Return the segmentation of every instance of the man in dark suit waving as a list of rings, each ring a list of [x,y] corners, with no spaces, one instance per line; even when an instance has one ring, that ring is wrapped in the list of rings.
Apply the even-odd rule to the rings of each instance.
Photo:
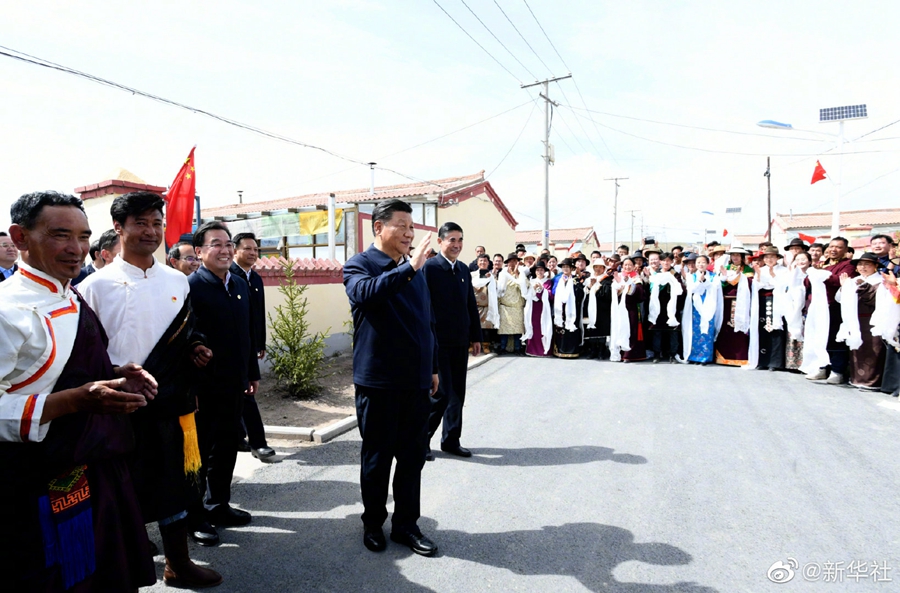
[[[361,487],[364,510],[361,518],[364,524],[363,543],[369,549],[378,553],[386,548],[382,526],[387,517],[386,503],[393,460],[397,460],[393,483],[394,511],[392,518],[391,540],[409,547],[419,555],[432,556],[438,547],[419,530],[421,479],[427,445],[427,423],[431,403],[429,397],[438,390],[437,347],[434,335],[434,320],[428,288],[420,271],[430,250],[430,232],[419,244],[411,258],[409,252],[415,234],[411,207],[401,200],[391,199],[379,203],[372,212],[373,245],[348,260],[343,268],[343,280],[350,303],[354,326],[353,367],[357,415],[362,442],[361,453]]]
[[[439,348],[439,388],[432,401],[432,408],[429,419],[429,437],[433,436],[443,419],[443,430],[440,449],[450,454],[462,457],[471,457],[471,452],[460,445],[462,425],[462,410],[465,400],[468,351],[471,342],[474,356],[481,353],[482,331],[469,269],[457,259],[463,246],[463,229],[455,222],[446,222],[439,230],[438,236],[439,254],[425,263],[422,269],[428,286],[435,315],[437,340]],[[430,450],[426,459],[433,460]]]

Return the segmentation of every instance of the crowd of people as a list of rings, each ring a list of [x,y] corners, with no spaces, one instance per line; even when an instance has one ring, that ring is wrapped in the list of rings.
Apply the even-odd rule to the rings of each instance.
[[[221,222],[203,223],[189,241],[170,246],[165,265],[154,258],[164,236],[164,202],[157,194],[140,191],[116,197],[110,209],[113,228],[94,243],[81,199],[56,192],[27,193],[12,204],[10,233],[0,233],[0,449],[0,504],[11,511],[0,525],[0,540],[17,543],[0,556],[2,581],[16,591],[133,591],[157,580],[146,524],[158,523],[165,556],[164,580],[171,585],[196,588],[220,585],[222,575],[191,560],[187,541],[210,546],[220,542],[216,526],[246,526],[252,514],[230,505],[232,477],[239,449],[264,460],[271,457],[256,402],[266,335],[262,279],[253,269],[260,245],[251,233],[233,236]],[[371,216],[374,244],[345,263],[342,275],[354,322],[353,375],[360,436],[363,545],[374,553],[387,549],[383,529],[392,468],[394,507],[390,539],[423,556],[434,556],[438,546],[418,529],[422,469],[436,458],[428,443],[442,425],[440,448],[445,454],[465,459],[473,454],[461,444],[468,352],[635,362],[648,360],[804,372],[808,379],[897,394],[900,389],[900,301],[890,236],[872,236],[870,251],[855,255],[841,236],[824,245],[793,240],[782,250],[768,243],[752,254],[738,245],[709,244],[704,253],[663,252],[652,243],[631,254],[624,246],[611,255],[574,253],[561,260],[548,252],[529,254],[521,244],[510,254],[489,257],[482,246],[470,266],[460,261],[464,230],[452,221],[441,225],[433,251],[429,232],[413,250],[415,231],[410,204],[394,198],[377,204]]]
[[[202,224],[189,242],[172,245],[165,265],[154,257],[164,237],[164,200],[156,193],[140,191],[119,196],[110,205],[112,228],[91,245],[91,231],[80,198],[45,191],[22,196],[12,205],[10,232],[0,234],[4,257],[0,274],[0,469],[5,484],[0,499],[11,512],[0,525],[2,541],[17,542],[0,556],[2,583],[16,591],[132,591],[157,581],[153,557],[160,552],[147,536],[146,523],[158,524],[165,560],[164,581],[173,586],[200,588],[222,584],[220,572],[192,562],[187,541],[209,546],[219,543],[218,527],[247,525],[252,515],[230,505],[232,478],[239,449],[265,461],[276,454],[267,444],[256,400],[260,377],[258,361],[266,355],[263,282],[253,268],[260,244],[252,234],[232,235],[220,222]]]
[[[753,254],[738,243],[727,246],[712,241],[702,253],[687,252],[679,245],[665,253],[652,241],[633,253],[623,244],[613,254],[573,252],[561,260],[547,250],[530,254],[521,243],[513,253],[489,256],[480,245],[470,268],[484,339],[479,349],[503,355],[594,359],[627,362],[649,361],[706,365],[710,363],[755,369],[804,373],[807,379],[838,385],[847,383],[864,390],[879,390],[897,396],[900,391],[900,303],[896,274],[900,261],[891,255],[896,243],[890,235],[871,236],[869,251],[856,254],[845,237],[835,237],[827,244],[792,239],[783,249],[765,242]]]

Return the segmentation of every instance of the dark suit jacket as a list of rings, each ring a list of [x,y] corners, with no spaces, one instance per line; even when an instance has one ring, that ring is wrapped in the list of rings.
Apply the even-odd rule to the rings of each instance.
[[[253,348],[256,353],[265,349],[266,335],[266,321],[264,287],[263,282],[259,274],[251,269],[249,279],[237,262],[233,262],[229,271],[234,275],[238,275],[249,283],[250,305],[250,317],[251,337],[253,340]]]
[[[14,274],[18,269],[18,266],[15,262],[12,269]],[[0,282],[4,281],[6,279],[1,273],[0,276]]]
[[[241,393],[248,388],[249,381],[260,379],[257,356],[250,334],[250,302],[248,284],[240,277],[232,273],[227,290],[223,281],[202,265],[198,270],[188,277],[191,301],[197,320],[196,331],[206,337],[206,346],[213,351],[213,356],[208,365],[199,371],[200,377],[197,383],[197,392],[211,396]]]
[[[349,259],[343,267],[343,280],[350,303],[354,326],[353,344],[354,356],[353,366],[354,384],[381,389],[430,389],[433,374],[438,373],[437,344],[434,333],[434,318],[429,291],[422,274],[416,272],[408,262],[399,265],[374,245]]]
[[[470,342],[482,342],[482,335],[478,311],[471,280],[471,276],[467,266],[457,260],[453,266],[441,254],[426,261],[422,269],[431,296],[432,306],[435,314],[437,339],[440,346],[468,346]]]

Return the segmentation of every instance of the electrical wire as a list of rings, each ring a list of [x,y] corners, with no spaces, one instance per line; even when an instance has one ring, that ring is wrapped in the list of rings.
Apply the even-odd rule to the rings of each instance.
[[[548,72],[552,74],[552,70],[537,53],[531,45],[496,0],[493,0],[494,3],[519,36],[537,58],[544,66]]]
[[[484,178],[486,180],[500,167],[516,146],[528,125],[532,117],[537,106],[537,101],[533,99],[533,105],[525,124],[514,141],[512,145],[500,161]]]
[[[584,117],[592,121],[596,124],[606,129],[631,137],[649,142],[666,146],[708,153],[719,154],[726,154],[744,156],[798,157],[807,157],[818,156],[831,150],[818,153],[753,153],[734,151],[729,151],[691,146],[662,141],[645,137],[621,130],[598,122],[589,116],[580,115],[574,111],[572,112],[578,117]],[[863,154],[891,152],[897,152],[897,150],[870,150],[864,151],[843,152],[844,155]]]
[[[273,139],[324,153],[333,157],[362,166],[369,167],[368,163],[335,152],[331,150],[298,140],[198,108],[194,107],[147,92],[46,60],[5,46],[0,46],[0,55],[16,60],[80,77],[101,85],[124,91],[165,104],[206,116],[226,124]],[[386,167],[374,167],[378,169],[414,181],[444,188],[445,186],[426,180],[421,179]]]
[[[523,0],[524,3],[541,30],[548,42],[567,70],[567,71],[571,72],[571,70],[566,63],[550,39],[546,32],[529,5],[528,4],[527,0]]]
[[[522,85],[522,81],[516,76],[485,48],[443,8],[437,0],[432,0],[449,19],[468,37],[505,71]]]
[[[470,7],[464,0],[460,0],[462,3],[469,11],[488,32],[509,54],[514,60],[534,78],[537,78],[513,53],[494,33]]]

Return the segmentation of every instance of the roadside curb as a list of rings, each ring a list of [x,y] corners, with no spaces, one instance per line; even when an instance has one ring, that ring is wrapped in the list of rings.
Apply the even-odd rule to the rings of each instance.
[[[356,428],[357,424],[357,415],[353,414],[321,428],[296,427],[284,426],[264,426],[266,436],[279,439],[313,442],[320,444],[325,443]],[[471,370],[480,366],[492,359],[497,357],[497,353],[488,353],[475,358],[468,363],[467,370]]]

